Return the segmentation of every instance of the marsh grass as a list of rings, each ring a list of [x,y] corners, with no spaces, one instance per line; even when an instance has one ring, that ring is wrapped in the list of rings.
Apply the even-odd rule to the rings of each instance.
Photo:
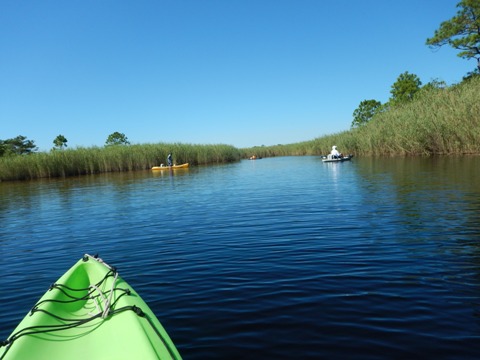
[[[329,153],[332,145],[336,145],[344,154],[365,155],[385,155],[389,156],[402,155],[480,154],[480,75],[460,84],[443,89],[422,89],[416,99],[402,106],[392,108],[386,112],[378,115],[362,127],[294,144],[266,146],[238,149],[229,145],[219,145],[165,144],[122,145],[103,147],[80,148],[19,156],[0,157],[0,181],[60,177],[110,172],[144,170],[166,162],[167,153],[172,152],[176,164],[188,162],[193,165],[233,162],[254,155],[261,157],[286,156],[321,155]]]
[[[390,155],[425,155],[448,154],[471,154],[480,152],[480,77],[467,83],[444,89],[432,89],[422,92],[416,100],[382,114],[363,127],[354,131],[356,143],[353,151],[359,154]]]
[[[240,151],[231,145],[197,145],[177,143],[173,144],[160,143],[160,144],[126,145],[118,145],[103,147],[81,148],[35,153],[31,155],[0,157],[0,181],[15,180],[23,180],[43,178],[63,177],[90,174],[113,172],[144,170],[163,163],[165,164],[168,153],[172,152],[174,162],[179,164],[188,162],[193,165],[231,162],[240,160]]]
[[[242,149],[242,155],[246,157],[254,154],[261,157],[292,155],[320,155],[329,153],[332,145],[336,145],[344,154],[365,155],[381,155],[394,156],[456,154],[480,154],[480,75],[460,84],[443,89],[422,89],[416,99],[402,106],[392,108],[388,111],[378,115],[362,127],[339,133],[321,137],[311,141],[295,144]]]

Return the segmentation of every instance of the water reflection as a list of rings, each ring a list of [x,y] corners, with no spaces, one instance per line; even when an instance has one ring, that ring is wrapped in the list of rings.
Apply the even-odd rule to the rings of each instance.
[[[475,223],[478,219],[476,215],[479,210],[472,201],[480,192],[480,182],[476,181],[480,176],[480,159],[476,157],[443,157],[441,158],[365,158],[358,162],[358,172],[364,179],[362,186],[372,195],[370,201],[379,205],[384,204],[388,201],[393,202],[400,212],[399,218],[405,220],[405,224],[416,229],[429,228],[430,224],[441,222],[444,227],[457,230],[471,222],[472,216]]]
[[[169,169],[157,171],[152,171],[152,175],[155,177],[165,177],[184,176],[188,176],[190,173],[190,168],[183,168],[179,169],[175,169],[177,170]]]
[[[370,223],[377,228],[375,232],[377,237],[383,234],[400,245],[397,251],[406,251],[417,264],[423,264],[411,268],[414,281],[421,283],[425,283],[425,276],[429,276],[429,283],[437,282],[458,289],[458,283],[475,281],[480,278],[480,245],[478,241],[480,232],[480,184],[476,179],[480,178],[480,157],[443,157],[441,158],[402,158],[398,159],[380,158],[365,158],[358,162],[358,172],[364,180],[360,183],[368,196],[364,202],[369,205],[363,209],[371,211],[370,215],[374,220]],[[438,269],[435,274],[422,274],[422,267],[426,264]],[[445,293],[434,295],[445,297]],[[452,268],[464,269],[458,272]],[[475,312],[479,311],[477,304]]]

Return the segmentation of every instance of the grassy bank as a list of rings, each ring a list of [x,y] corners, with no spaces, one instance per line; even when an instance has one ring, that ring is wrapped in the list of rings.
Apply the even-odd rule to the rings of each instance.
[[[480,77],[476,77],[463,83],[443,89],[422,89],[417,98],[403,106],[392,108],[386,112],[378,115],[365,125],[359,128],[315,139],[310,141],[294,144],[242,149],[242,156],[246,157],[255,154],[262,157],[292,155],[320,155],[329,153],[332,145],[336,145],[344,153],[351,153],[357,155],[425,155],[450,154],[480,154]]]
[[[480,78],[476,78],[466,83],[445,89],[431,89],[420,94],[419,98],[399,108],[393,109],[375,118],[366,126],[353,132],[354,138],[354,151],[360,154],[417,155],[450,154],[480,154]]]
[[[460,84],[443,89],[423,89],[415,100],[377,115],[368,123],[362,127],[300,143],[239,149],[228,145],[208,145],[168,144],[123,145],[104,147],[81,148],[18,156],[0,157],[0,181],[72,176],[108,172],[143,170],[166,162],[167,153],[171,151],[177,164],[188,162],[193,165],[232,162],[255,155],[261,157],[285,156],[320,155],[329,153],[332,145],[337,145],[340,151],[346,154],[363,155],[425,155],[448,154],[480,154],[480,76]]]
[[[63,177],[98,173],[143,170],[165,163],[168,153],[172,152],[174,162],[178,164],[188,162],[193,165],[232,162],[240,159],[240,151],[233,146],[225,145],[210,145],[166,144],[158,144],[130,145],[122,145],[103,147],[82,148],[35,153],[29,155],[0,157],[0,181],[17,180],[24,180],[42,178]]]

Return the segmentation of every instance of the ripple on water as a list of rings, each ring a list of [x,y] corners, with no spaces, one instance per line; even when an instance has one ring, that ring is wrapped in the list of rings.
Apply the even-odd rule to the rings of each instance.
[[[191,168],[187,175],[155,176],[149,172],[128,176],[118,174],[2,186],[0,244],[1,298],[4,311],[0,333],[5,338],[37,299],[85,252],[96,253],[119,269],[121,275],[145,298],[173,338],[185,359],[251,358],[256,357],[281,359],[354,358],[377,359],[430,357],[435,358],[479,358],[479,323],[478,216],[480,205],[476,180],[456,165],[454,174],[448,171],[450,163],[435,167],[420,160],[355,159],[351,163],[323,165],[318,157],[264,159],[224,166]],[[471,173],[479,163],[468,164]]]

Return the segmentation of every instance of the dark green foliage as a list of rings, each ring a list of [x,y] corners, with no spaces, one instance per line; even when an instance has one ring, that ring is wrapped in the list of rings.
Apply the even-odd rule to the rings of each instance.
[[[109,146],[112,145],[126,145],[130,144],[125,134],[117,132],[113,132],[115,133],[110,134],[107,139],[105,145]]]
[[[0,156],[29,154],[33,152],[38,150],[38,149],[32,140],[28,140],[25,136],[20,135],[14,138],[5,140],[0,140]]]
[[[381,102],[371,99],[373,100],[365,100],[361,102],[358,108],[354,111],[353,116],[354,118],[351,125],[352,128],[360,126],[365,124],[369,122],[375,115],[381,111],[382,107]]]
[[[477,58],[477,67],[480,69],[480,0],[463,0],[457,4],[458,12],[452,19],[442,22],[439,28],[435,32],[433,37],[426,40],[426,44],[433,48],[438,48],[447,44],[455,49],[460,50],[458,56],[465,59]]]
[[[392,95],[389,102],[393,105],[398,105],[403,104],[413,99],[415,94],[420,90],[421,82],[417,75],[408,73],[408,70],[399,76],[396,81],[392,86],[390,91]]]
[[[53,142],[56,149],[62,149],[68,146],[67,143],[68,140],[62,135],[58,135],[54,140]]]

